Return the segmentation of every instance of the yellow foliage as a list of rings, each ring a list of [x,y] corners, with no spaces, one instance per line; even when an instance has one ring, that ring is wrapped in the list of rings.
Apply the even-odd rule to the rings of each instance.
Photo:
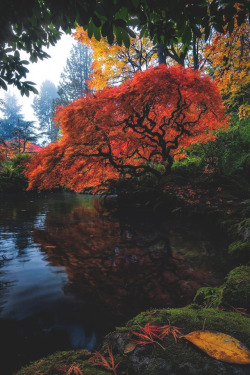
[[[87,30],[84,30],[83,27],[78,26],[74,34],[73,35],[75,39],[91,49],[91,53],[93,61],[91,79],[89,82],[89,88],[96,90],[100,90],[107,86],[119,84],[130,77],[134,73],[139,70],[142,70],[156,64],[157,54],[151,41],[147,38],[131,38],[129,48],[115,44],[110,45],[105,37],[101,37],[100,41],[96,40],[94,36],[90,39]]]
[[[241,342],[234,338],[226,334],[220,332],[204,330],[205,331],[195,331],[188,334],[184,337],[202,350],[210,356],[219,360],[230,363],[243,364],[250,364],[250,352]]]
[[[212,44],[205,48],[205,57],[211,62],[217,84],[224,98],[226,106],[229,108],[238,110],[239,118],[247,118],[249,115],[249,98],[250,76],[250,61],[249,57],[250,51],[250,26],[248,22],[238,26],[235,20],[235,28],[231,34],[227,33],[222,34],[218,33],[214,36]]]

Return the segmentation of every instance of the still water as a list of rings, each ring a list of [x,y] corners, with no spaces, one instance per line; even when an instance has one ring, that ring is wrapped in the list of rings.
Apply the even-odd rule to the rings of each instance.
[[[66,193],[60,193],[38,196],[0,196],[0,326],[1,338],[4,348],[1,352],[1,361],[4,374],[9,374],[23,364],[57,350],[80,348],[94,349],[102,337],[116,326],[122,324],[142,310],[157,307],[176,307],[183,306],[191,302],[197,289],[202,286],[217,285],[222,283],[228,269],[223,248],[223,236],[209,223],[201,221],[195,222],[165,219],[149,212],[115,215],[104,210],[98,197]]]

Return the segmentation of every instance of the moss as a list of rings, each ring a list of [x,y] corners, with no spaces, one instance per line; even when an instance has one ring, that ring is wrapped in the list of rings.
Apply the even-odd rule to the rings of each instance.
[[[248,263],[248,262],[250,259],[250,243],[249,239],[248,241],[236,240],[238,241],[235,241],[229,245],[228,252],[229,255],[236,263],[241,264]]]
[[[222,300],[223,305],[227,306],[240,307],[244,308],[250,311],[250,266],[240,266],[231,271],[228,275],[224,288]]]
[[[149,312],[140,314],[135,318],[128,322],[127,326],[133,329],[139,324],[145,324],[148,322],[158,325],[163,325],[171,323],[173,325],[181,328],[182,333],[185,334],[197,330],[201,330],[205,325],[205,329],[219,331],[230,335],[243,342],[246,346],[250,347],[250,321],[246,318],[239,314],[220,311],[211,308],[205,309],[195,305],[178,309],[166,309],[158,310],[153,314]],[[151,365],[143,372],[148,375],[163,374],[163,372],[159,369],[164,367],[163,363],[167,364],[171,364],[170,373],[176,374],[195,373],[211,375],[228,374],[233,374],[232,367],[240,367],[236,365],[223,364],[211,358],[199,350],[191,344],[187,345],[184,339],[176,343],[172,337],[168,337],[164,343],[166,347],[165,351],[158,347],[153,350],[154,365]]]
[[[128,341],[128,331],[131,329],[138,329],[138,324],[143,325],[148,322],[158,325],[162,325],[171,324],[180,328],[183,334],[202,329],[205,325],[205,329],[223,332],[236,338],[246,345],[250,347],[250,320],[240,314],[221,311],[210,308],[205,309],[195,304],[188,307],[176,309],[168,309],[152,310],[147,312],[143,312],[127,323],[126,327],[119,328],[114,332],[107,335],[100,350],[102,354],[108,357],[107,349],[111,344],[116,364],[121,361],[118,368],[117,374],[121,375],[129,373],[131,375],[138,375],[143,373],[146,375],[160,375],[170,373],[174,375],[194,374],[205,375],[213,375],[236,374],[235,370],[239,374],[246,374],[250,367],[244,366],[247,372],[242,372],[240,366],[236,365],[226,364],[211,358],[191,344],[187,344],[184,338],[181,339],[176,343],[173,337],[169,336],[163,341],[166,351],[157,346],[154,349],[153,345],[137,346],[134,350],[126,356],[123,355],[124,347]],[[100,367],[94,367],[87,361],[91,354],[83,350],[77,351],[59,352],[34,363],[19,371],[16,375],[36,375],[40,374],[49,375],[54,375],[61,369],[68,367],[73,364],[78,365],[84,375],[105,375],[111,373]]]
[[[194,298],[194,302],[207,308],[210,307],[216,308],[220,307],[222,300],[223,287],[218,288],[214,287],[201,287],[197,292]]]
[[[228,250],[229,254],[232,254],[236,252],[241,251],[245,248],[246,243],[243,242],[239,240],[237,241],[235,241],[229,245],[229,249]]]
[[[250,228],[250,218],[247,218],[249,219],[245,219],[243,222],[239,223],[242,225],[243,223],[246,227]]]
[[[87,360],[90,356],[92,354],[85,350],[80,350],[78,351],[74,351],[58,352],[54,354],[35,362],[30,365],[25,367],[19,371],[16,375],[42,375],[40,374],[49,375],[53,375],[59,373],[66,374],[68,368],[72,365],[77,365],[85,375],[93,375],[97,374],[97,368],[92,366]],[[106,375],[109,373],[106,371],[98,368],[98,375]],[[65,371],[62,370],[65,369]]]

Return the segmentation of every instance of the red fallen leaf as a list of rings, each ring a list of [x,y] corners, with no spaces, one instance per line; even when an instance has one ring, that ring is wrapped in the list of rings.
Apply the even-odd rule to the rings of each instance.
[[[134,339],[132,340],[135,344],[139,345],[143,345],[152,344],[155,348],[155,344],[158,344],[161,348],[165,350],[165,348],[158,341],[162,341],[162,337],[157,333],[161,330],[161,327],[147,323],[144,327],[139,325],[138,325],[140,329],[141,332],[131,331],[133,335],[138,337],[138,340]]]

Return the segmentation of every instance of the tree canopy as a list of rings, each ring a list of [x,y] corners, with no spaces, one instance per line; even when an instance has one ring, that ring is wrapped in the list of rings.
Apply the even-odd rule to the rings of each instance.
[[[159,0],[94,0],[90,1],[84,0],[75,1],[71,0],[63,0],[59,2],[55,0],[12,0],[7,3],[2,2],[0,9],[0,21],[1,25],[0,40],[0,87],[7,89],[7,84],[15,84],[22,94],[29,95],[29,91],[37,92],[32,82],[25,81],[28,70],[26,66],[28,62],[21,59],[18,49],[28,53],[31,61],[35,61],[48,57],[43,47],[55,44],[60,37],[60,31],[71,32],[77,23],[87,29],[90,37],[94,34],[97,40],[102,36],[107,37],[109,44],[113,42],[115,35],[119,45],[130,45],[129,36],[134,36],[131,26],[136,27],[144,33],[148,33],[151,39],[168,44],[182,40],[186,44],[190,43],[193,31],[199,36],[202,29],[207,38],[211,27],[222,33],[224,25],[229,31],[233,29],[233,17],[238,10],[237,23],[242,24],[249,12],[249,0],[242,0],[236,9],[234,0],[198,0],[194,1],[186,0],[165,1]]]
[[[178,66],[173,66],[169,68],[165,65],[161,65],[155,68],[150,68],[143,72],[135,73],[134,77],[117,87],[110,87],[84,98],[75,101],[58,111],[55,119],[62,128],[63,136],[59,141],[44,148],[32,161],[27,171],[29,179],[29,188],[49,189],[60,186],[67,186],[76,191],[83,191],[87,188],[92,187],[105,189],[105,184],[111,180],[123,177],[140,176],[146,173],[154,174],[158,179],[170,173],[174,159],[181,158],[185,155],[185,149],[194,143],[207,141],[215,138],[215,130],[225,127],[227,123],[218,89],[209,77],[195,71]]]
[[[250,58],[250,27],[249,23],[244,23],[239,27],[235,21],[235,27],[231,35],[227,32],[223,33],[216,33],[211,44],[205,47],[205,56],[212,66],[212,73],[219,88],[220,88],[225,104],[230,111],[238,113],[240,119],[247,118],[250,116]]]
[[[73,33],[74,38],[82,44],[88,47],[91,52],[93,60],[91,67],[92,67],[92,71],[90,75],[91,78],[88,84],[90,88],[97,90],[103,89],[108,85],[116,85],[124,81],[137,71],[147,68],[152,65],[156,65],[157,57],[156,49],[150,39],[144,37],[140,38],[138,33],[135,38],[130,38],[130,47],[128,48],[124,46],[119,46],[116,40],[112,46],[108,43],[107,38],[102,37],[99,41],[94,38],[95,37],[89,38],[87,30],[84,30],[83,27],[78,26],[74,34]]]

